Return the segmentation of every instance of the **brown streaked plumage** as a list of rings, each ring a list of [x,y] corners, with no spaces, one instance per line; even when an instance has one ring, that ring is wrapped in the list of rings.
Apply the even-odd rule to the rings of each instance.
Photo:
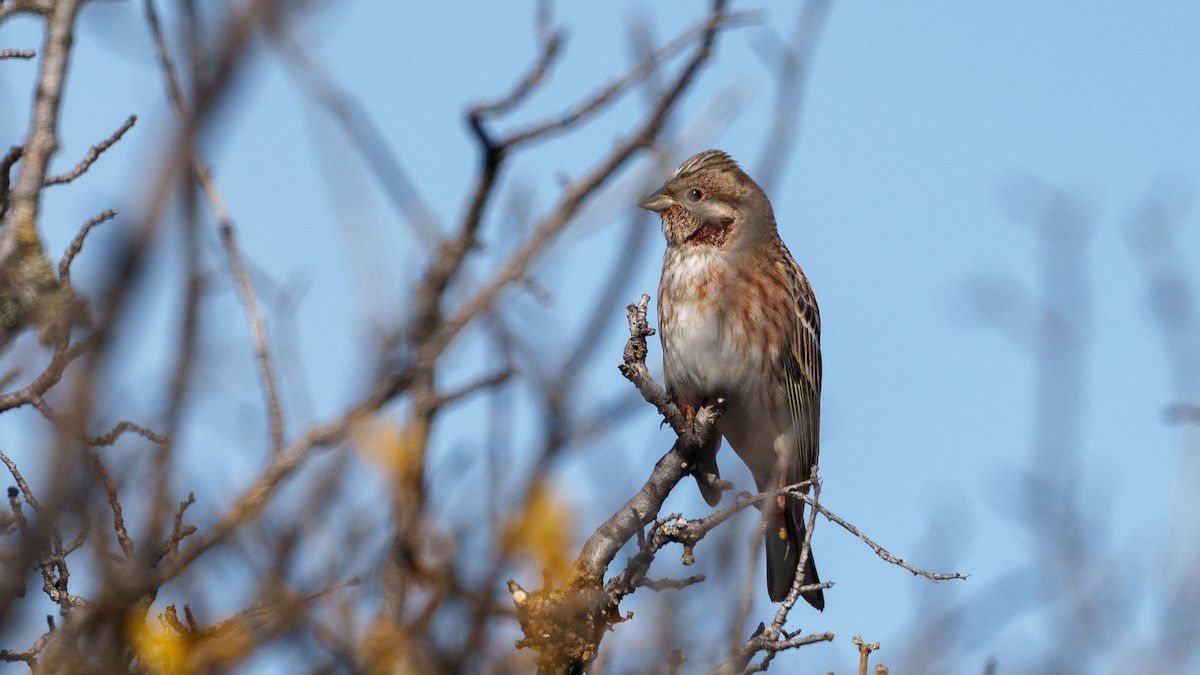
[[[759,491],[807,480],[818,458],[821,375],[819,308],[808,280],[779,237],[771,204],[762,189],[725,153],[711,149],[687,159],[641,206],[661,214],[666,245],[658,305],[666,382],[671,395],[685,410],[700,407],[722,396],[726,402],[717,431],[696,458],[696,479],[703,495],[711,506],[720,500],[716,455],[723,437],[751,471]],[[776,525],[766,533],[768,591],[773,601],[783,600],[792,586],[805,529],[802,500],[781,499]],[[803,575],[805,585],[820,582],[810,553]],[[817,610],[824,607],[823,593],[819,589],[802,594]]]

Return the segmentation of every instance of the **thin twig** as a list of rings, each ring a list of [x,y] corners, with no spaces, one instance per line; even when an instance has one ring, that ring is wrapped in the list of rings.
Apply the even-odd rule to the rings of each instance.
[[[197,528],[190,525],[184,525],[183,518],[186,511],[195,501],[194,494],[189,492],[187,499],[181,502],[175,512],[173,529],[171,533],[161,546],[155,563],[172,556],[177,553],[180,542],[186,537],[196,532]]]
[[[559,204],[542,221],[522,246],[517,249],[489,282],[462,305],[457,312],[441,323],[435,335],[424,341],[418,348],[418,363],[430,363],[437,358],[455,336],[474,319],[493,305],[500,293],[515,281],[525,277],[529,266],[555,236],[573,220],[588,198],[630,160],[636,152],[652,145],[679,99],[688,88],[710,55],[717,32],[725,26],[728,15],[724,13],[724,1],[717,1],[699,37],[700,45],[655,107],[627,140],[618,143],[602,162],[581,178],[565,186]],[[480,217],[495,178],[496,166],[478,178],[475,193],[462,232],[471,232],[476,226],[471,223]],[[477,137],[486,157],[501,156],[504,149],[493,142],[481,125],[475,125]]]
[[[533,65],[508,94],[490,102],[476,104],[471,110],[470,115],[475,118],[481,118],[503,114],[513,109],[529,97],[543,81],[559,55],[564,39],[563,31],[552,28],[551,3],[547,0],[539,0],[535,17],[535,30],[538,40],[538,55]]]
[[[117,142],[136,123],[137,115],[130,115],[112,135],[103,141],[91,147],[83,159],[70,171],[64,174],[47,177],[42,184],[46,186],[69,183],[85,173],[98,158],[104,152]]]
[[[699,574],[683,579],[672,579],[652,580],[643,578],[637,582],[637,586],[642,587],[647,587],[657,592],[670,589],[682,589],[703,582],[706,578],[704,574]]]
[[[903,560],[895,556],[861,532],[858,528],[830,511],[807,495],[792,486],[784,489],[794,496],[803,500],[830,520],[857,537],[871,548],[881,559],[907,570],[915,575],[924,577],[933,581],[940,581],[960,579],[966,579],[971,575],[963,573],[941,573],[929,572],[915,567]]]
[[[42,509],[40,504],[33,494],[28,484],[13,461],[2,451],[0,451],[0,461],[7,467],[11,474],[26,502],[34,509],[35,513],[41,513]],[[18,520],[23,522],[24,518],[20,511],[20,503],[14,499],[10,499],[10,503]]]
[[[798,14],[789,43],[778,45],[775,62],[768,65],[776,71],[775,81],[778,87],[769,132],[764,135],[764,143],[755,174],[757,181],[768,194],[773,193],[788,157],[795,148],[805,85],[818,38],[829,11],[831,0],[808,0]],[[770,31],[769,36],[777,40],[774,33]]]
[[[233,224],[223,199],[207,169],[200,160],[194,144],[188,142],[188,150],[194,177],[201,187],[216,218],[222,243],[225,248],[250,328],[254,351],[269,420],[269,436],[272,455],[283,451],[285,434],[282,406],[279,398],[277,382],[261,310],[234,232]],[[146,0],[145,6],[147,18],[167,87],[181,124],[185,130],[190,129],[193,123],[180,87],[176,71],[163,35],[153,0]]]
[[[272,452],[277,454],[283,450],[285,432],[282,406],[278,392],[277,380],[269,347],[265,324],[252,284],[235,235],[232,222],[219,193],[207,170],[199,164],[198,158],[193,153],[194,169],[197,180],[202,186],[217,219],[222,242],[226,250],[250,327],[252,341],[269,419],[269,433]]]
[[[120,421],[109,431],[103,434],[92,436],[85,433],[80,435],[79,439],[90,446],[99,447],[112,446],[120,436],[126,433],[132,433],[147,439],[156,444],[162,445],[168,442],[167,438],[141,425],[128,421]],[[50,421],[61,426],[65,420],[40,395],[30,394],[30,403]]]
[[[468,383],[454,390],[438,396],[437,401],[437,407],[440,408],[483,391],[493,389],[507,382],[515,373],[513,367],[507,367],[497,372]]]
[[[96,473],[99,477],[107,495],[108,503],[113,514],[113,526],[117,539],[126,558],[130,559],[134,556],[135,548],[126,528],[123,515],[123,510],[118,497],[116,486],[98,454],[90,451],[89,458]]]
[[[732,12],[725,14],[715,14],[688,28],[673,39],[648,55],[632,69],[571,109],[554,118],[532,124],[508,137],[503,144],[511,148],[572,129],[603,110],[631,88],[659,69],[660,65],[711,31],[714,19],[719,20],[723,29],[752,24],[760,18],[755,12]]]
[[[66,250],[58,266],[60,281],[63,285],[70,285],[70,267],[74,259],[81,251],[87,236],[94,227],[118,215],[117,211],[111,209],[101,212],[84,223]]]
[[[68,346],[59,344],[55,346],[50,362],[43,371],[36,376],[34,380],[20,390],[0,395],[0,412],[32,403],[61,380],[67,366],[86,351],[90,344],[90,339],[85,339]]]
[[[336,419],[326,424],[314,427],[282,452],[274,455],[257,480],[244,490],[213,525],[193,540],[191,545],[179,551],[178,555],[160,569],[158,576],[158,583],[171,579],[182,571],[196,558],[214,546],[225,541],[232,534],[258,517],[280,484],[302,466],[313,450],[339,443],[345,439],[353,426],[365,420],[398,394],[406,390],[411,380],[411,372],[402,372],[384,378],[372,393]]]
[[[23,50],[17,49],[0,49],[0,59],[33,59],[36,55],[35,50],[27,49]]]

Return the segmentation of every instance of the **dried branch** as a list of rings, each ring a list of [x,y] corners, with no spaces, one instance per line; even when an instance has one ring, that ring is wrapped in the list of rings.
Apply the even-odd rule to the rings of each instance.
[[[8,469],[26,502],[39,514],[42,512],[42,507],[33,494],[28,484],[16,465],[4,452],[0,450],[0,460]],[[20,503],[10,489],[9,497],[10,505],[23,530],[26,526],[25,521],[21,508]]]
[[[752,24],[759,19],[757,13],[747,12],[732,12],[720,15],[715,14],[688,28],[675,38],[649,54],[631,70],[571,109],[554,118],[529,125],[526,129],[514,133],[501,143],[510,149],[529,142],[543,139],[552,135],[570,130],[602,111],[629,90],[657,71],[662,64],[711,31],[716,19],[724,29]]]
[[[189,138],[187,145],[193,175],[206,197],[217,221],[222,244],[225,248],[249,325],[266,408],[268,413],[270,445],[273,455],[283,451],[285,433],[282,407],[278,393],[278,387],[261,310],[236,238],[231,218],[219,191]],[[192,128],[194,123],[182,93],[172,60],[163,35],[153,0],[146,0],[145,7],[148,23],[159,58],[166,85],[182,126],[186,130]]]
[[[907,570],[916,576],[922,576],[933,581],[941,581],[957,579],[964,580],[971,575],[963,573],[940,573],[930,572],[913,566],[902,559],[896,557],[864,534],[856,527],[830,511],[809,496],[788,488],[788,491],[798,498],[802,499],[828,519],[857,537],[871,548],[881,559]]]
[[[141,425],[128,421],[120,421],[110,431],[100,435],[92,436],[82,433],[77,437],[88,445],[96,447],[104,447],[113,445],[119,437],[125,433],[132,433],[147,439],[158,445],[162,445],[168,442],[167,438]],[[30,394],[30,403],[50,421],[60,428],[66,426],[65,421],[40,395]]]
[[[116,486],[98,454],[90,451],[89,456],[93,469],[99,477],[104,488],[113,517],[113,528],[119,544],[126,559],[132,559],[135,551],[135,546],[126,528],[123,515],[123,509],[118,497]]]
[[[60,281],[63,285],[70,285],[70,267],[74,259],[81,251],[86,238],[92,229],[102,223],[115,217],[119,212],[110,209],[102,212],[85,222],[66,250],[58,266]]]
[[[50,362],[45,369],[26,386],[19,390],[5,394],[0,394],[0,412],[32,403],[60,381],[67,366],[87,350],[91,341],[86,339],[69,346],[60,344],[55,346]]]
[[[563,31],[552,29],[551,0],[539,0],[535,17],[535,31],[538,41],[538,55],[535,62],[509,93],[492,102],[475,104],[470,111],[470,117],[480,119],[509,112],[529,97],[543,81],[559,55],[564,39]]]
[[[0,52],[0,59],[33,59],[36,55],[36,51],[27,49],[25,50],[15,49],[2,49]]]
[[[774,80],[778,88],[769,130],[763,137],[764,143],[755,173],[756,179],[767,193],[773,193],[785,163],[795,146],[808,68],[831,4],[830,0],[808,0],[797,16],[790,41],[782,45],[772,31],[767,34],[776,41],[770,43],[775,49],[769,64],[776,74]]]
[[[668,116],[710,55],[717,33],[725,26],[728,15],[724,13],[724,0],[718,0],[704,25],[698,48],[643,122],[627,140],[618,143],[599,165],[579,179],[564,186],[560,202],[489,281],[445,321],[433,321],[434,330],[421,320],[440,317],[437,300],[445,286],[461,266],[461,258],[470,247],[497,174],[506,146],[494,143],[480,122],[473,124],[485,159],[477,181],[472,200],[456,243],[446,246],[442,256],[430,269],[418,292],[419,306],[426,309],[417,313],[416,325],[423,333],[417,336],[417,363],[422,364],[432,363],[464,327],[493,305],[499,294],[515,281],[524,278],[530,265],[546,246],[576,215],[586,200],[632,158],[637,151],[651,146],[657,138]]]
[[[637,587],[647,587],[657,592],[670,589],[675,590],[682,589],[703,582],[706,577],[702,574],[679,580],[671,579],[653,580],[642,578],[637,583]]]
[[[643,541],[644,552],[632,560],[626,571],[603,588],[605,571],[624,544],[641,532],[641,526],[654,520],[671,489],[690,472],[690,452],[712,432],[721,407],[719,403],[699,409],[690,423],[682,421],[679,441],[659,461],[641,490],[594,532],[585,543],[574,565],[573,577],[566,592],[548,588],[531,593],[512,580],[507,582],[525,638],[517,645],[538,650],[539,672],[581,667],[597,657],[599,643],[607,629],[624,619],[619,612],[618,601],[634,589],[648,567],[654,551],[671,536],[679,536],[680,527],[669,535],[663,527],[656,528],[656,536]],[[630,338],[624,351],[625,365],[622,369],[652,403],[657,400],[665,414],[682,420],[683,416],[657,384],[650,379],[644,363],[646,355],[645,337],[653,332],[646,324],[647,296],[643,296],[639,305],[629,305]],[[636,381],[644,374],[649,383]]]
[[[20,171],[8,197],[9,210],[3,221],[3,230],[0,234],[0,269],[6,268],[18,251],[40,252],[40,238],[37,228],[39,197],[45,179],[50,157],[58,147],[57,134],[58,118],[73,36],[74,19],[83,0],[58,0],[53,5],[48,21],[36,91],[31,129],[23,148],[23,157]]]
[[[407,389],[411,381],[411,371],[384,377],[373,392],[338,418],[328,423],[310,428],[307,433],[282,452],[273,455],[270,462],[257,479],[238,496],[212,527],[204,532],[160,570],[156,583],[161,583],[176,576],[199,556],[257,518],[270,500],[281,483],[296,472],[315,449],[331,446],[344,440],[353,426],[367,419],[395,396]]]
[[[674,485],[691,473],[689,448],[698,448],[713,430],[723,402],[719,399],[715,404],[699,408],[691,421],[687,421],[662,388],[650,376],[645,364],[646,351],[645,336],[654,334],[645,320],[649,296],[643,295],[639,304],[628,306],[631,336],[624,351],[624,363],[621,368],[623,374],[638,387],[647,401],[655,405],[679,436],[679,441],[659,461],[641,490],[594,532],[585,543],[575,564],[577,577],[583,582],[600,583],[609,564],[627,541],[640,531],[641,526],[653,520]]]
[[[42,184],[46,186],[69,183],[85,173],[98,158],[104,152],[117,142],[135,124],[137,119],[136,115],[130,115],[125,121],[110,137],[98,144],[91,147],[82,161],[70,171],[64,174],[47,177]]]
[[[505,383],[516,373],[512,367],[507,367],[490,375],[482,377],[447,393],[438,396],[436,406],[440,408],[480,392],[496,388]]]
[[[386,135],[371,116],[363,104],[324,70],[319,62],[311,57],[307,48],[298,44],[293,36],[282,26],[276,26],[271,35],[287,57],[286,63],[294,68],[307,93],[339,123],[348,139],[374,172],[378,184],[393,206],[409,223],[421,243],[431,248],[438,238],[442,229],[441,221],[417,187],[409,172],[394,153],[390,151]]]
[[[13,652],[9,650],[0,650],[0,660],[10,662],[15,662],[19,661],[24,662],[33,670],[37,664],[37,659],[39,655],[48,645],[54,634],[54,624],[52,616],[48,616],[49,630],[41,635],[28,650],[21,652]]]
[[[0,160],[0,220],[6,215],[8,208],[11,180],[10,172],[12,167],[23,155],[23,146],[10,146],[8,150]]]
[[[161,546],[155,560],[155,564],[177,553],[180,542],[186,537],[194,533],[198,530],[193,526],[183,524],[183,517],[186,511],[195,502],[194,493],[189,493],[187,498],[181,502],[175,512],[174,523],[171,533]]]

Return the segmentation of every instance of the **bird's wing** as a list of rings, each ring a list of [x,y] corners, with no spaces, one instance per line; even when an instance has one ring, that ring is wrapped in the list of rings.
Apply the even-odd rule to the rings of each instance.
[[[810,475],[810,468],[818,462],[819,447],[820,395],[821,389],[822,367],[820,347],[820,321],[818,305],[811,287],[801,268],[788,254],[785,271],[790,282],[795,310],[795,318],[787,348],[781,354],[790,408],[797,439],[799,461],[789,476],[789,480],[806,480]]]

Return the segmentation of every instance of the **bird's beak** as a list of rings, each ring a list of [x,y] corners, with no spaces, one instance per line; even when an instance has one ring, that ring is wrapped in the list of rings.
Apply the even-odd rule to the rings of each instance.
[[[656,192],[648,197],[639,204],[640,207],[654,212],[661,213],[677,202],[671,197],[661,192]]]

